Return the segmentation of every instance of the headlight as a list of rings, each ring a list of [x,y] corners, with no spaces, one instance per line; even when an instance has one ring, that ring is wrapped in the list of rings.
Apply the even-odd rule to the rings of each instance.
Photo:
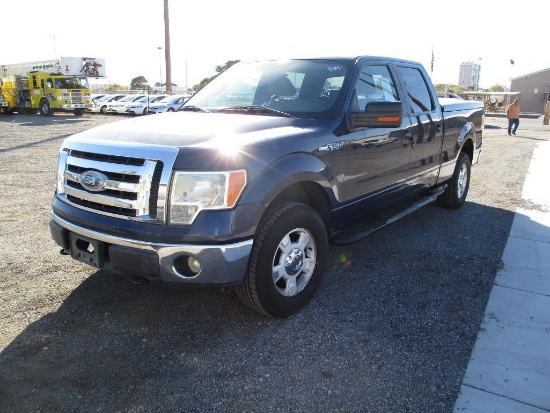
[[[57,167],[57,195],[64,193],[65,170],[68,156],[68,150],[61,149],[59,153]]]
[[[175,224],[191,224],[199,213],[204,209],[228,209],[233,207],[236,203],[246,184],[246,173],[243,169],[238,171],[218,172],[188,172],[178,171],[174,173],[170,194],[170,223]]]

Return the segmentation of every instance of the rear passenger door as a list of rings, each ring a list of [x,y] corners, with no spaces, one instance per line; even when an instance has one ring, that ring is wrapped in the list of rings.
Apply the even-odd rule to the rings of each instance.
[[[409,183],[412,189],[420,190],[435,184],[439,172],[440,162],[440,155],[443,136],[443,122],[441,110],[433,91],[430,81],[427,77],[426,72],[417,66],[405,64],[395,64],[404,90],[408,97],[403,100],[408,111],[411,122],[411,127],[408,133],[408,143],[410,150],[409,174],[411,179]]]

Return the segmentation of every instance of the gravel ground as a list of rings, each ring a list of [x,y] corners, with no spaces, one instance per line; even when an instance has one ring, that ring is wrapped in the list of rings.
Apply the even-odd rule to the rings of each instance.
[[[506,135],[504,118],[487,116],[482,161],[474,167],[468,202],[458,211],[448,211],[431,204],[351,246],[331,247],[328,272],[315,299],[301,313],[284,320],[265,318],[245,308],[232,291],[222,292],[155,285],[133,285],[128,278],[97,271],[60,254],[49,233],[50,204],[54,189],[57,152],[63,139],[70,134],[121,118],[100,115],[72,116],[57,114],[51,117],[17,115],[0,117],[0,214],[0,295],[0,412],[181,412],[452,412],[511,226],[515,209],[522,205],[521,190],[534,147],[539,141],[550,139],[550,127],[542,125],[542,118],[522,120],[517,138]]]

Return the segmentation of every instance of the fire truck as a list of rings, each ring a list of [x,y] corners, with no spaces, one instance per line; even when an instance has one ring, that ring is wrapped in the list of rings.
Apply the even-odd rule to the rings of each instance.
[[[51,116],[55,111],[73,112],[75,116],[81,116],[87,108],[92,107],[90,87],[88,81],[88,77],[100,78],[105,76],[105,66],[104,59],[77,57],[61,57],[61,58],[45,61],[0,65],[0,109],[4,114],[19,113],[39,113],[44,116]]]

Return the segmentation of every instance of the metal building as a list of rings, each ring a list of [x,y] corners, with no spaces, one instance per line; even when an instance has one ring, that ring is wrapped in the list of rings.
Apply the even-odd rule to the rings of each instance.
[[[520,102],[522,112],[540,114],[544,114],[546,103],[549,99],[550,83],[550,68],[549,68],[528,74],[519,76],[511,79],[510,92],[520,92],[521,94]]]

